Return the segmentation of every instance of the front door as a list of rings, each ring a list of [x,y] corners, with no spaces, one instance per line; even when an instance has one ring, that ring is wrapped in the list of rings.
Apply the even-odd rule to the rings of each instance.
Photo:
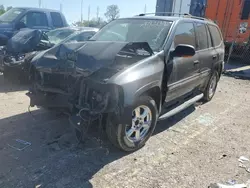
[[[200,73],[199,70],[199,58],[198,54],[193,55],[195,56],[189,57],[178,57],[170,58],[167,63],[167,70],[169,77],[167,82],[168,90],[165,102],[168,102],[179,97],[184,95],[188,93],[194,89],[198,86]],[[183,22],[176,25],[175,35],[173,38],[172,47],[171,51],[173,51],[177,45],[181,44],[185,44],[190,45],[196,48],[196,38],[194,26],[193,22]]]

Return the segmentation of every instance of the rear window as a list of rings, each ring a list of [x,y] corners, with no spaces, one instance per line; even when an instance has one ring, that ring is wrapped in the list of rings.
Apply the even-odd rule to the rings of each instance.
[[[218,46],[220,45],[222,41],[222,37],[220,33],[220,32],[216,26],[210,25],[208,26],[211,34],[214,46]]]
[[[55,12],[51,12],[51,16],[53,24],[53,25],[55,28],[59,28],[64,26],[63,23],[63,21],[60,13]]]

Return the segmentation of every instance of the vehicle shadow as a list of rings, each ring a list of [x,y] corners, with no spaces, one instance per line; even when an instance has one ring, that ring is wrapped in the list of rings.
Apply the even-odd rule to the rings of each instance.
[[[1,72],[0,75],[0,93],[5,93],[9,92],[22,91],[26,90],[30,87],[29,86],[28,84],[18,84],[17,82],[13,82],[4,78],[4,76]]]
[[[159,121],[153,134],[154,135],[156,135],[168,129],[176,124],[195,111],[195,106],[193,105],[188,108],[177,114],[165,120]]]
[[[98,173],[104,166],[111,165],[127,155],[133,155],[119,150],[112,146],[108,140],[105,134],[99,134],[98,126],[93,125],[90,129],[89,136],[84,144],[78,144],[73,128],[69,124],[67,116],[40,109],[30,113],[25,113],[2,119],[0,119],[0,156],[1,160],[0,177],[0,187],[34,187],[41,184],[41,187],[48,187],[52,188],[57,187],[93,187],[91,181],[92,177]],[[173,126],[194,111],[194,107],[191,107],[186,110],[167,120],[159,122],[153,136],[166,130]],[[30,143],[24,150],[17,150],[23,147],[21,143],[17,143],[17,139]]]

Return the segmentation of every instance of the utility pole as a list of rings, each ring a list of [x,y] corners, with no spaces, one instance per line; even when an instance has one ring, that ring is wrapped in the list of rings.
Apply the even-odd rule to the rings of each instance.
[[[81,23],[83,23],[83,0],[81,0]]]
[[[61,2],[60,4],[60,12],[64,11],[63,10],[63,6]]]
[[[179,18],[180,16],[180,15],[182,12],[181,13],[182,9],[182,6],[183,0],[180,1],[179,14]]]
[[[40,8],[41,8],[42,0],[40,0],[38,1],[39,7]]]
[[[97,21],[98,26],[100,22],[99,15],[99,6],[97,6],[97,14],[96,12],[97,19],[96,17]]]
[[[97,21],[99,18],[99,6],[97,6],[97,13],[96,11]]]
[[[88,11],[88,22],[89,24],[90,16],[90,6],[89,4]]]
[[[145,3],[144,12],[145,14],[147,11],[147,5]]]

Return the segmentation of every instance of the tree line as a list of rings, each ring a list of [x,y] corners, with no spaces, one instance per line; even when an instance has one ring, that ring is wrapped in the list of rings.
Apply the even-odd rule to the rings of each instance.
[[[119,18],[120,14],[120,10],[118,6],[116,5],[109,5],[106,10],[105,14],[103,15],[107,18],[106,19],[105,21],[102,17],[94,18],[88,21],[89,20],[80,21],[73,23],[73,25],[81,27],[87,26],[90,27],[101,27],[108,23],[109,22],[118,18]]]
[[[12,8],[11,6],[5,8],[3,5],[0,5],[0,15],[4,14],[4,13]]]

